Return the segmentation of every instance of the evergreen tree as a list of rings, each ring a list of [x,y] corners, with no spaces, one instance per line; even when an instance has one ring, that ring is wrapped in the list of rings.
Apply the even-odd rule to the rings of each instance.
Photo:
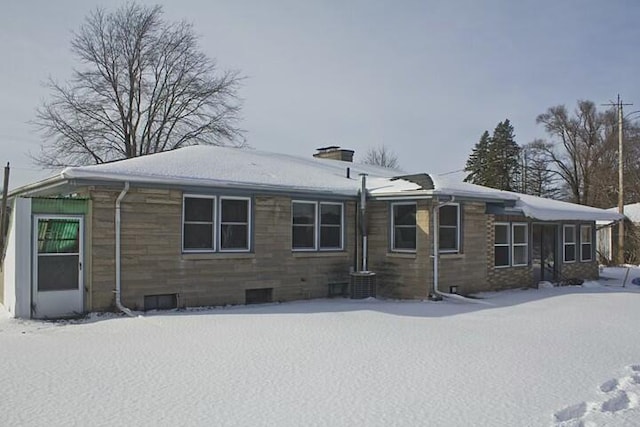
[[[479,141],[475,146],[471,154],[468,159],[464,170],[469,173],[464,180],[465,182],[469,182],[480,185],[486,185],[488,152],[491,141],[491,139],[488,131],[485,131],[482,135]]]
[[[520,148],[515,141],[514,129],[507,118],[504,122],[498,123],[491,138],[486,130],[476,145],[467,161],[465,169],[470,174],[465,178],[466,182],[508,191],[517,191],[520,187]]]
[[[488,157],[488,181],[487,186],[501,190],[514,191],[518,190],[518,183],[520,179],[520,148],[515,141],[514,129],[507,118],[504,122],[499,122],[494,131],[489,148]]]

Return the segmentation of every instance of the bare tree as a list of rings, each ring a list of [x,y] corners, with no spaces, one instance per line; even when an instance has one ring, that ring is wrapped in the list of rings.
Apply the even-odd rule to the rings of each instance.
[[[399,164],[398,159],[394,152],[389,149],[384,145],[379,146],[374,148],[369,148],[365,155],[363,163],[373,165],[381,166],[389,168],[399,168]]]
[[[523,146],[521,154],[522,160],[522,182],[520,192],[541,197],[552,198],[556,198],[560,196],[560,188],[556,185],[559,177],[554,167],[552,160],[548,153],[552,148],[552,144],[539,139],[537,139]]]
[[[82,68],[73,71],[72,78],[64,85],[50,79],[47,85],[52,92],[52,99],[43,103],[37,110],[34,122],[45,138],[39,154],[32,157],[38,164],[47,167],[101,163],[118,159],[135,157],[195,144],[244,145],[243,132],[235,126],[239,119],[240,103],[236,93],[241,79],[237,71],[218,72],[216,63],[199,50],[197,40],[191,25],[185,22],[168,22],[163,19],[161,6],[146,6],[130,3],[110,13],[100,8],[91,13],[72,39],[72,52],[81,62]]]

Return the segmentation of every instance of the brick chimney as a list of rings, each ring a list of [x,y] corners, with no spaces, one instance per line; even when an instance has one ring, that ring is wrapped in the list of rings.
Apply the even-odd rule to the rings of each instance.
[[[354,150],[343,149],[338,146],[330,146],[326,147],[322,147],[317,149],[317,153],[312,156],[319,158],[337,160],[348,162],[352,162],[353,160]]]

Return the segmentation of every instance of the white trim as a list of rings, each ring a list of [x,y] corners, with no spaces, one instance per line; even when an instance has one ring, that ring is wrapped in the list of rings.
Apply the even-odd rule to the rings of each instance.
[[[514,267],[523,266],[527,266],[529,262],[529,253],[528,249],[529,245],[529,228],[527,223],[511,223],[511,265]],[[523,263],[516,264],[515,259],[515,247],[525,247],[525,262]],[[524,230],[525,241],[522,243],[515,243],[515,233],[514,231],[516,227],[524,227],[525,231]]]
[[[390,216],[391,229],[390,238],[390,251],[400,253],[416,253],[417,249],[417,204],[414,200],[414,202],[395,202],[391,203]],[[396,229],[395,220],[394,207],[397,206],[403,206],[414,205],[416,213],[416,224],[412,227],[414,228],[416,247],[413,249],[395,248],[395,227]],[[410,228],[411,226],[402,225],[398,227],[405,228]]]
[[[576,224],[564,224],[562,228],[562,242],[563,240],[562,255],[563,263],[568,264],[576,262],[578,258],[578,254],[576,228]],[[574,260],[566,260],[566,247],[571,245],[575,246],[574,247]],[[565,229],[573,228],[573,235],[574,241],[567,243],[566,238]]]
[[[455,249],[440,249],[440,243],[439,246],[439,253],[446,254],[451,254],[460,253],[460,207],[460,203],[450,203],[445,205],[438,208],[439,210],[445,207],[451,206],[456,207],[456,224],[455,228],[456,232],[456,245]],[[443,227],[449,229],[455,227],[450,225],[442,226],[440,222],[441,216],[439,211],[438,234],[441,235],[440,231]]]
[[[304,252],[317,251],[318,245],[318,232],[317,228],[318,220],[318,201],[300,200],[291,200],[291,220],[290,220],[292,235],[291,244],[291,248],[293,252]],[[313,228],[313,247],[295,248],[293,246],[293,230],[295,226],[293,221],[294,219],[294,204],[310,204],[314,206],[314,219],[312,224],[297,225],[300,227],[305,226],[307,227],[312,226]]]
[[[589,262],[593,261],[593,228],[591,225],[583,224],[580,227],[580,262]],[[589,258],[583,258],[583,244],[585,244],[582,239],[582,229],[589,229],[589,242],[585,243],[588,244],[590,248],[589,254]]]
[[[183,194],[182,203],[181,233],[181,245],[182,253],[201,253],[216,252],[216,245],[217,235],[216,231],[217,205],[217,196],[213,195],[191,194],[185,193],[187,194]],[[186,198],[193,198],[210,199],[213,201],[212,216],[212,248],[185,248],[185,238],[184,234],[185,218]],[[209,222],[188,222],[194,224],[209,224]]]
[[[251,210],[252,206],[250,197],[230,196],[219,196],[219,218],[214,215],[217,225],[215,226],[216,230],[214,232],[217,236],[217,246],[219,253],[239,253],[250,252],[252,247],[251,234],[252,229],[251,224]],[[246,224],[247,228],[247,247],[238,249],[223,249],[221,244],[222,226],[223,225],[222,218],[222,213],[223,209],[222,206],[223,200],[240,200],[247,201],[247,220]],[[226,223],[232,225],[245,225],[245,223]],[[214,210],[215,212],[215,205]]]
[[[82,313],[84,310],[84,215],[42,214],[34,214],[32,217],[32,252],[33,256],[31,269],[32,273],[31,290],[32,288],[32,300],[35,305],[35,317],[56,317],[74,314],[77,312]],[[66,253],[65,255],[78,255],[78,287],[73,289],[43,291],[39,291],[38,286],[38,259],[39,255],[38,246],[38,229],[40,220],[78,220],[78,253]],[[44,299],[49,299],[54,306],[52,308],[45,300],[44,307],[41,301],[40,293],[44,293]],[[74,308],[67,312],[64,307],[70,301],[74,304]],[[60,304],[57,308],[54,304]]]
[[[507,268],[511,266],[511,228],[509,222],[495,222],[494,225],[494,268]],[[507,264],[500,265],[496,265],[495,260],[495,246],[503,247],[507,247],[508,252],[507,257]],[[496,236],[495,229],[496,226],[506,226],[507,243],[498,243],[497,244],[495,234]]]

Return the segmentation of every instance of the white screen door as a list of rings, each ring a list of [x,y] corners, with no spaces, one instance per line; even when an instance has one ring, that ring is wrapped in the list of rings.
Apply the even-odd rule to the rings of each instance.
[[[35,216],[33,233],[34,239],[33,292],[33,316],[37,318],[49,318],[71,316],[82,313],[83,309],[83,288],[82,271],[83,249],[83,218],[75,216]]]

